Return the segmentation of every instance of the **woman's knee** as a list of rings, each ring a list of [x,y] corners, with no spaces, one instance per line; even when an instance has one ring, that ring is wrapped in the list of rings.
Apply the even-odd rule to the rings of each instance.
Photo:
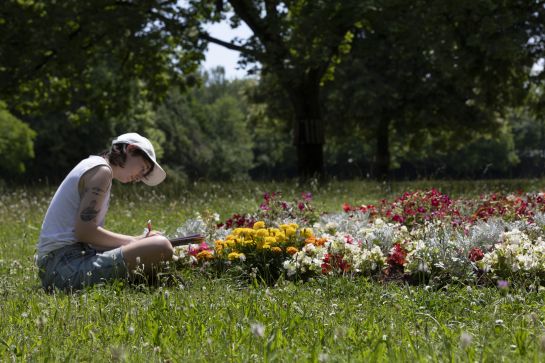
[[[171,243],[170,242],[166,237],[162,236],[157,236],[159,237],[156,243],[161,252],[166,258],[170,259],[172,256],[174,252],[174,250]]]

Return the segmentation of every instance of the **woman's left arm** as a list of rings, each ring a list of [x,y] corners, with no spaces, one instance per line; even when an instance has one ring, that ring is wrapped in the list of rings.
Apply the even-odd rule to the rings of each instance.
[[[76,220],[75,231],[76,237],[79,241],[91,244],[99,248],[108,249],[116,248],[137,241],[136,237],[121,234],[109,231],[99,226],[97,218],[100,213],[100,209],[104,204],[105,199],[112,180],[112,173],[111,169],[105,166],[100,166],[90,170],[81,177],[80,185],[81,195],[81,200]]]

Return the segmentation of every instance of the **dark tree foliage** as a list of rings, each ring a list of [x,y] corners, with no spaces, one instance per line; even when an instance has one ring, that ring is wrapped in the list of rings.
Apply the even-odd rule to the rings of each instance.
[[[103,150],[114,135],[119,132],[138,131],[154,137],[154,129],[135,112],[142,102],[158,103],[173,83],[183,87],[186,83],[186,74],[193,72],[202,58],[202,47],[197,38],[191,36],[191,26],[186,19],[192,19],[190,9],[180,7],[177,1],[163,0],[124,1],[102,0],[29,0],[25,1],[8,0],[0,2],[0,100],[5,101],[9,110],[36,131],[35,149],[36,158],[28,164],[28,176],[32,178],[48,177],[61,178],[78,159]],[[175,31],[169,28],[176,22]]]
[[[328,87],[326,107],[331,133],[338,127],[332,120],[343,120],[342,126],[349,131],[358,125],[375,145],[374,175],[379,178],[389,176],[393,134],[410,149],[414,150],[431,143],[430,150],[456,152],[462,145],[475,141],[484,133],[492,133],[502,128],[498,117],[508,107],[522,104],[530,88],[530,69],[541,53],[542,43],[534,39],[540,39],[545,11],[543,1],[507,1],[503,2],[475,1],[445,1],[423,0],[417,1],[385,0],[377,2],[376,8],[367,14],[368,28],[357,31],[351,54],[337,69],[335,82]]]
[[[53,106],[61,105],[78,109],[78,102],[101,103],[102,108],[122,112],[127,108],[127,87],[131,86],[129,81],[135,79],[143,80],[150,91],[147,96],[153,100],[164,94],[173,81],[181,81],[184,73],[196,69],[197,63],[202,57],[202,49],[195,38],[190,36],[186,19],[190,18],[189,10],[181,8],[175,0],[114,1],[110,0],[31,0],[27,1],[5,0],[0,5],[0,96],[12,108],[23,114]],[[173,32],[169,27],[174,20],[177,24]],[[97,93],[93,88],[101,88]]]

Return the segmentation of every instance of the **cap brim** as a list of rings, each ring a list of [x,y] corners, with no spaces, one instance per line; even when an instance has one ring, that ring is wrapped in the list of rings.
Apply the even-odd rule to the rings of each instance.
[[[152,172],[144,178],[142,180],[143,183],[150,186],[155,186],[161,183],[166,177],[166,173],[158,163],[154,162],[154,167]]]

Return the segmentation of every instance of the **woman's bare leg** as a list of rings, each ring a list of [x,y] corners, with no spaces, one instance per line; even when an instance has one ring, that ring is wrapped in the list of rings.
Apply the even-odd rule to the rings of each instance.
[[[143,267],[145,273],[150,273],[158,266],[160,262],[172,260],[173,248],[169,240],[165,237],[161,235],[154,235],[121,247],[125,261],[127,265],[128,269],[131,274],[136,270]]]

